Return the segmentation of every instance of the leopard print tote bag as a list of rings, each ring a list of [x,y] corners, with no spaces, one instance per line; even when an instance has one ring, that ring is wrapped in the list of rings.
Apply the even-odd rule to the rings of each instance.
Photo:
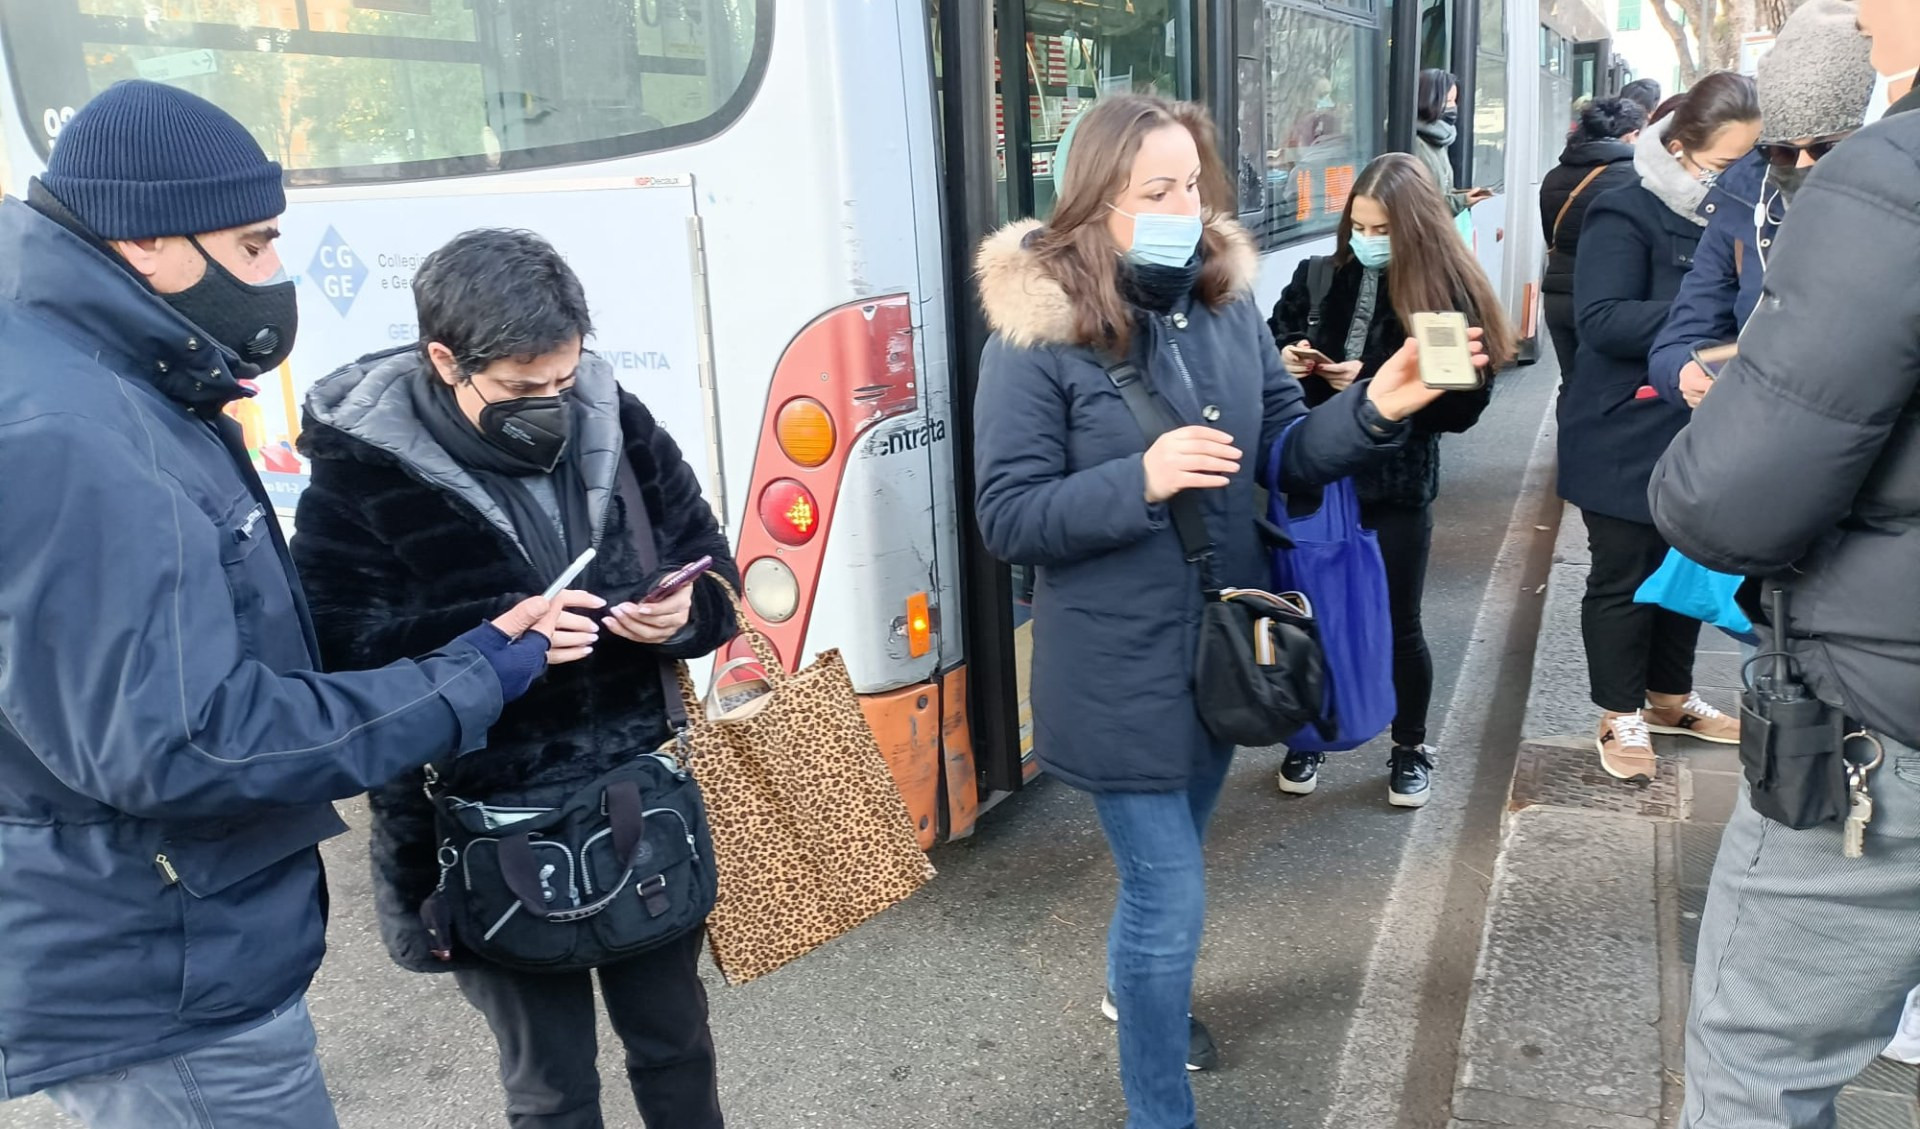
[[[708,923],[711,952],[728,982],[738,985],[759,978],[850,930],[915,892],[935,874],[858,700],[839,651],[824,651],[807,668],[790,674],[743,612],[733,587],[710,572],[706,578],[725,587],[739,626],[765,673],[764,691],[743,701],[702,701],[684,664],[677,677],[691,723],[680,749],[706,797],[719,881],[719,897]]]

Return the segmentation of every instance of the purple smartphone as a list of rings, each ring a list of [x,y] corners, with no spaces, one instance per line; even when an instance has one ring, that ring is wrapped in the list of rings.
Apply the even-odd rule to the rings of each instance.
[[[693,581],[712,567],[714,559],[710,556],[704,556],[663,578],[640,602],[644,604],[655,602],[672,594]]]

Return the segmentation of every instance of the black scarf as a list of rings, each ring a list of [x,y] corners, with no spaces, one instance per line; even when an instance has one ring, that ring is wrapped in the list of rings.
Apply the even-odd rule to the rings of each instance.
[[[469,471],[506,514],[538,574],[550,580],[558,577],[593,540],[585,483],[575,456],[579,443],[571,441],[552,473],[552,484],[560,504],[564,535],[526,484],[527,478],[544,473],[488,443],[460,409],[453,388],[440,379],[431,364],[425,364],[414,379],[410,390],[415,412],[426,432],[463,468]],[[572,404],[577,426],[583,413],[577,404]]]
[[[1121,283],[1124,295],[1135,305],[1153,313],[1168,314],[1181,300],[1192,293],[1199,277],[1202,257],[1196,253],[1195,258],[1183,267],[1169,267],[1153,264],[1130,264],[1123,274]]]

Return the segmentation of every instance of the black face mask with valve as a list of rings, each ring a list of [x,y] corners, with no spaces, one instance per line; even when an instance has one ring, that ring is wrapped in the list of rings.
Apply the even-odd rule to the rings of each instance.
[[[166,302],[218,342],[238,355],[243,362],[261,373],[278,367],[291,353],[299,320],[295,284],[290,280],[254,285],[240,280],[209,254],[196,238],[188,237],[205,261],[207,269],[201,280],[182,292],[162,296]],[[254,375],[243,371],[242,377]]]
[[[552,472],[565,452],[570,437],[572,412],[564,396],[523,397],[486,403],[479,415],[479,433],[489,444],[522,465],[524,471]]]

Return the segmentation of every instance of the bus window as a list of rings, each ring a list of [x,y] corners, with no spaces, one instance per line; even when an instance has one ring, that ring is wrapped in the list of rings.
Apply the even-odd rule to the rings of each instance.
[[[1452,71],[1453,25],[1452,0],[1422,0],[1420,69],[1435,69]]]
[[[1151,93],[1171,98],[1186,97],[1180,63],[1190,0],[1132,0],[1128,3],[1089,4],[1082,0],[1024,0],[1025,49],[1022,54],[1028,123],[1028,150],[1024,168],[1032,175],[1034,215],[1049,216],[1054,206],[1053,160],[1060,138],[1077,113],[1100,95],[1115,92]],[[996,102],[996,113],[1004,115],[1005,75]]]
[[[1381,150],[1385,73],[1378,27],[1328,10],[1303,8],[1281,0],[1269,0],[1266,13],[1265,111],[1269,149],[1266,155],[1267,202],[1260,234],[1265,247],[1329,232],[1336,226],[1358,171]]]
[[[328,183],[453,175],[607,158],[690,143],[722,130],[750,101],[770,43],[772,0],[173,0],[162,7],[145,0],[0,0],[0,19],[17,97],[44,157],[71,110],[114,81],[144,76],[208,97],[242,119],[294,183]]]
[[[1506,178],[1508,51],[1504,0],[1479,0],[1479,40],[1476,50],[1475,89],[1471,111],[1473,115],[1473,161],[1470,171],[1471,183],[1481,186],[1502,185]]]

